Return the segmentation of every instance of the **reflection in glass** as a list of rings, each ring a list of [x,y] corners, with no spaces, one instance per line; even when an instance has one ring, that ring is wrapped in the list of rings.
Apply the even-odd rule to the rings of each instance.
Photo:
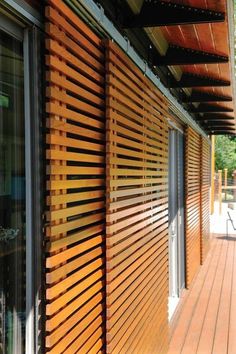
[[[24,353],[25,321],[25,166],[24,109],[23,52],[23,43],[15,39],[4,32],[0,31],[0,354]]]

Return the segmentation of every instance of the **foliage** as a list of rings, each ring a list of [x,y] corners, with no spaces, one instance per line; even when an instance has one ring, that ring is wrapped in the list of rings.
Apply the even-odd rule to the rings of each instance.
[[[228,168],[228,175],[229,179],[231,177],[234,170],[236,170],[236,140],[229,137],[225,135],[217,135],[215,141],[215,159],[216,171],[220,170],[224,171],[224,168]]]
[[[232,141],[235,141],[236,143],[236,136],[234,135],[230,136],[229,135],[229,139]]]

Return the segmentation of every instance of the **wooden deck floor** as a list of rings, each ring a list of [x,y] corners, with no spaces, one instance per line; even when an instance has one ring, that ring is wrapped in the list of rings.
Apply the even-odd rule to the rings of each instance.
[[[211,249],[205,263],[201,268],[190,290],[185,291],[175,318],[172,328],[172,335],[170,345],[169,354],[230,354],[236,354],[236,236],[232,236],[226,239],[225,235],[215,235],[212,241]]]

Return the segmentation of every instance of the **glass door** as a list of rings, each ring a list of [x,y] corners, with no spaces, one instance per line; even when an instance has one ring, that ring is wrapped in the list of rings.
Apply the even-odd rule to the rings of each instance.
[[[26,199],[25,176],[25,124],[24,101],[24,65],[23,38],[15,38],[10,30],[6,31],[1,29],[0,32],[0,353],[7,354],[20,354],[25,352],[26,295]]]
[[[183,134],[176,130],[172,129],[169,132],[169,320],[172,316],[178,303],[181,292],[185,285],[185,254],[184,231],[184,159],[183,138]]]

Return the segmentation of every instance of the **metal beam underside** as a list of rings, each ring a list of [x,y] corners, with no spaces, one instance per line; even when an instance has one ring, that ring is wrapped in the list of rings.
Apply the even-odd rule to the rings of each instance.
[[[182,65],[207,64],[216,63],[227,63],[229,60],[228,56],[221,55],[204,51],[195,50],[195,49],[178,46],[170,44],[168,48],[165,56],[157,55],[156,52],[153,61],[153,65],[156,66]]]
[[[168,86],[171,88],[183,88],[202,87],[219,87],[230,86],[230,81],[223,80],[204,76],[193,74],[187,73],[183,73],[182,77],[181,77],[180,81],[178,81],[173,79],[169,79]]]
[[[200,115],[196,118],[200,121],[203,120],[216,120],[214,121],[219,120],[233,120],[236,118],[233,116],[228,116],[224,114],[212,113],[207,113],[209,114]]]
[[[233,132],[224,130],[216,131],[212,131],[208,130],[208,134],[210,135],[214,134],[212,135],[235,135],[236,133],[235,131],[231,131]]]
[[[225,13],[213,11],[213,10],[206,9],[183,5],[180,4],[161,1],[144,1],[140,13],[128,18],[124,21],[123,28],[139,28],[146,27],[167,26],[176,25],[195,24],[200,23],[223,22],[225,19]]]
[[[182,101],[187,103],[188,102],[215,102],[232,101],[232,97],[228,96],[218,95],[210,93],[198,91],[193,91],[191,95],[192,96],[188,96],[184,97]]]
[[[193,113],[200,113],[217,112],[215,113],[222,112],[233,112],[234,110],[230,108],[226,107],[217,106],[209,105],[201,105],[198,107],[190,108],[190,110],[189,111]]]
[[[230,127],[234,127],[236,125],[232,122],[224,121],[206,121],[208,122],[202,121],[204,122],[200,123],[206,127],[226,127],[226,128]]]
[[[117,29],[104,13],[104,9],[100,6],[93,0],[87,0],[82,2],[81,0],[64,0],[75,12],[80,15],[82,10],[84,14],[88,12],[88,19],[95,27],[98,26],[101,30],[106,32],[109,36],[112,39],[120,46],[133,61],[137,66],[153,83],[162,93],[168,100],[170,105],[170,109],[178,116],[183,123],[192,127],[196,131],[203,136],[210,142],[208,138],[206,133],[200,126],[191,116],[187,110],[181,105],[168,89],[164,86],[160,80],[153,71],[147,64],[148,63],[142,60],[142,59],[134,49],[130,43]],[[226,85],[230,85],[230,83],[226,81]],[[223,86],[221,82],[219,86]],[[211,84],[210,86],[215,86]]]
[[[219,131],[217,132],[222,131],[235,132],[235,127],[207,127],[209,128],[204,128],[208,131]]]

